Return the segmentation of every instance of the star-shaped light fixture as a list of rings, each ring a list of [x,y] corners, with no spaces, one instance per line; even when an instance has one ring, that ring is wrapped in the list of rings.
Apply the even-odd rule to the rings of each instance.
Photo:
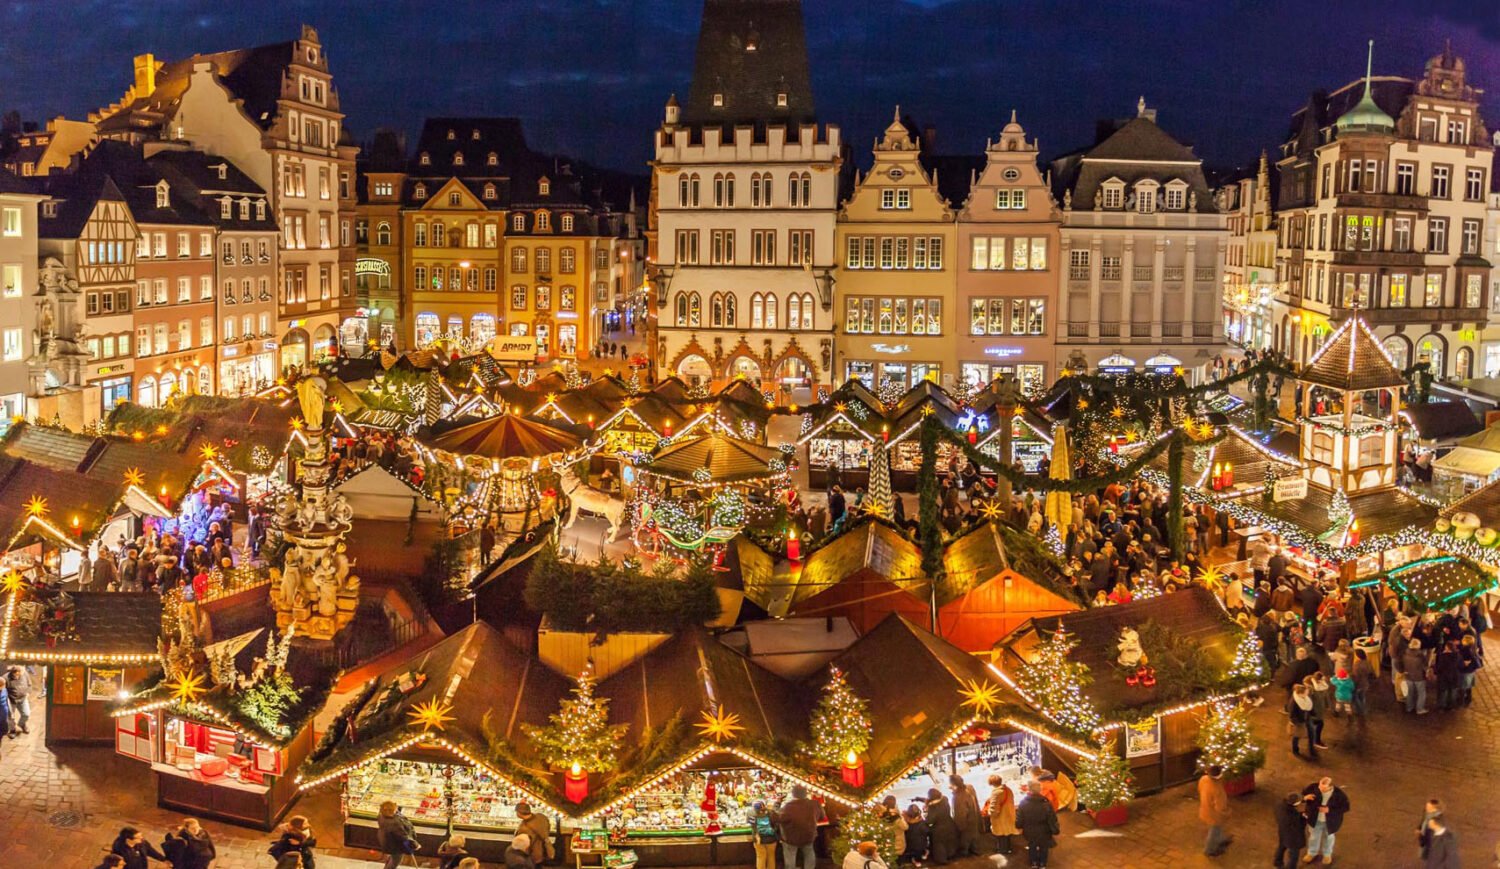
[[[190,704],[199,699],[206,690],[204,677],[195,671],[189,670],[169,684],[171,695],[175,701],[181,704]]]
[[[738,714],[727,712],[721,706],[711,712],[707,711],[702,712],[700,721],[696,725],[701,735],[712,738],[716,743],[736,738],[737,732],[745,729],[743,725],[739,724],[740,718]]]
[[[456,719],[450,714],[453,706],[434,697],[425,702],[417,704],[407,712],[412,726],[419,726],[424,731],[435,729],[440,731],[445,729],[445,724]]]
[[[959,692],[963,698],[962,705],[974,709],[977,713],[985,715],[992,714],[999,705],[1000,699],[1000,687],[991,682],[971,679],[965,681],[964,686]]]

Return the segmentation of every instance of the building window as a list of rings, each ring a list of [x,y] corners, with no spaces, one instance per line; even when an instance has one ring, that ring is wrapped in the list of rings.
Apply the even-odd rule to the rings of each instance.
[[[894,209],[899,210],[910,209],[910,190],[906,188],[884,188],[881,192],[881,208],[888,210]]]
[[[471,222],[465,225],[465,247],[472,248],[479,248],[480,230],[479,224]]]
[[[576,250],[572,247],[564,247],[559,252],[559,272],[562,274],[574,274],[576,271]]]
[[[1447,253],[1447,218],[1431,217],[1429,223],[1428,253]]]
[[[802,173],[792,173],[789,179],[789,206],[794,207],[811,207],[811,173]]]
[[[774,265],[776,261],[775,254],[775,248],[776,230],[752,230],[752,265]]]
[[[560,219],[560,227],[562,232],[569,233],[574,230],[574,215],[570,214],[563,214]]]
[[[525,220],[523,214],[515,214],[512,218],[512,225],[513,231],[524,231],[525,227]]]
[[[711,263],[715,265],[731,265],[735,263],[734,230],[712,230],[711,235]]]
[[[976,236],[971,239],[971,270],[978,271],[995,270],[1045,270],[1048,264],[1047,239],[1043,237],[984,237]],[[1088,252],[1075,250],[1074,254]]]
[[[539,247],[535,250],[534,261],[536,274],[545,275],[550,274],[552,270],[551,263],[551,250],[544,247]]]
[[[1180,211],[1186,209],[1187,190],[1185,185],[1173,183],[1168,185],[1165,190],[1164,209],[1171,211]]]
[[[538,192],[540,196],[550,196],[550,179],[543,178],[538,181]]]
[[[1410,217],[1395,217],[1392,222],[1392,244],[1394,252],[1409,252],[1411,248],[1411,235],[1412,221]]]
[[[528,306],[528,287],[524,284],[517,284],[512,286],[511,308],[514,310],[526,310]]]
[[[1086,280],[1090,278],[1090,258],[1091,252],[1087,250],[1071,250],[1069,257],[1069,279],[1074,280]]]
[[[448,198],[448,205],[455,207],[460,205],[462,200],[460,192],[456,191],[450,191]]]
[[[373,187],[373,192],[376,197],[388,197],[394,195],[394,187],[392,182],[374,182]]]
[[[1464,219],[1462,225],[1461,253],[1465,255],[1478,255],[1480,251],[1481,220],[1473,219]]]
[[[497,270],[493,267],[487,267],[484,271],[484,291],[494,293],[497,289],[497,279],[498,275]]]
[[[23,231],[22,210],[17,207],[4,207],[0,212],[0,234],[6,237],[19,237]]]
[[[425,199],[427,195],[427,190],[425,184],[418,183],[413,190],[413,197],[418,200]]]
[[[813,264],[813,229],[790,230],[788,234],[789,240],[789,255],[788,264],[796,266],[809,265]]]
[[[1465,284],[1464,307],[1475,309],[1482,307],[1482,297],[1483,279],[1481,275],[1472,274],[1466,276]]]
[[[538,231],[550,231],[550,213],[546,211],[538,211],[535,215],[535,229]]]
[[[1045,335],[1045,316],[1046,300],[1039,298],[972,298],[971,303],[971,321],[970,334],[975,336],[1024,335]]]
[[[1397,308],[1405,308],[1408,304],[1408,278],[1405,273],[1391,275],[1389,279],[1389,292],[1388,307]]]
[[[1442,275],[1429,273],[1425,277],[1424,296],[1423,301],[1424,307],[1434,308],[1443,306],[1443,298]]]
[[[376,244],[382,246],[389,246],[391,243],[391,225],[387,222],[382,222],[377,224],[376,237]]]
[[[1449,186],[1450,176],[1450,167],[1442,165],[1436,165],[1432,167],[1430,197],[1437,199],[1448,199],[1450,194]]]
[[[5,328],[3,335],[3,359],[8,362],[20,360],[24,356],[23,343],[23,330],[17,326],[16,328]]]
[[[484,248],[493,249],[498,246],[498,226],[494,221],[489,221],[484,224]]]
[[[699,230],[677,230],[677,254],[676,263],[681,264],[696,265],[699,261]]]
[[[1481,168],[1470,167],[1466,172],[1466,184],[1465,199],[1469,201],[1480,201],[1484,198],[1485,180],[1485,171]]]
[[[1124,199],[1124,186],[1123,182],[1114,181],[1103,184],[1101,202],[1102,208],[1109,210],[1117,210],[1123,207]]]

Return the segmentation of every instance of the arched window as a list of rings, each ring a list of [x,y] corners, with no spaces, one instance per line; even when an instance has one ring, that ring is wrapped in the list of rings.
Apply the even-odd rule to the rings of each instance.
[[[770,172],[767,172],[762,175],[761,182],[762,193],[761,194],[761,206],[768,208],[772,206],[772,177]]]
[[[751,329],[760,329],[764,327],[764,299],[760,293],[753,293],[751,301]]]
[[[517,213],[512,217],[512,226],[514,231],[524,231],[525,227],[525,219],[523,214]]]
[[[445,224],[441,221],[434,221],[431,226],[431,242],[433,247],[445,247],[447,242]]]
[[[494,184],[490,183],[486,183],[483,189],[483,198],[487,200],[493,200],[497,198],[496,188]]]
[[[795,293],[790,295],[788,302],[788,311],[787,324],[789,329],[797,329],[801,320],[801,296]]]
[[[735,294],[730,293],[725,295],[724,302],[724,325],[728,328],[736,328],[737,324],[737,303]]]
[[[799,327],[793,324],[792,328],[813,329],[813,295],[804,293],[802,297],[801,312],[801,323]]]
[[[137,399],[140,404],[145,407],[155,407],[157,400],[157,383],[154,377],[147,375],[140,380],[137,389]]]
[[[685,294],[681,292],[676,294],[674,305],[675,315],[675,322],[677,326],[687,326],[687,303]]]
[[[732,172],[725,175],[725,200],[724,207],[734,207],[735,201],[735,176]]]
[[[696,291],[690,294],[689,305],[689,325],[695,327],[701,325],[701,296]]]
[[[761,207],[761,174],[757,172],[752,174],[750,178],[751,188],[751,207]]]
[[[724,312],[723,299],[722,295],[718,293],[714,293],[711,298],[710,307],[710,325],[713,327],[722,327],[724,324]]]
[[[391,225],[387,222],[382,222],[377,225],[376,238],[377,245],[391,245]]]
[[[764,298],[765,317],[764,328],[769,329],[777,329],[777,312],[778,300],[775,295],[771,293],[767,293]]]
[[[690,191],[691,205],[696,208],[700,203],[700,177],[696,172],[690,176]]]
[[[678,179],[679,207],[687,207],[690,203],[689,195],[690,191],[689,176],[685,173],[681,173]]]
[[[546,211],[538,210],[535,216],[535,228],[539,231],[550,231],[550,213]]]
[[[561,216],[561,232],[572,232],[574,228],[574,215],[570,214],[565,214]]]
[[[802,173],[792,173],[789,177],[789,204],[793,207],[809,207],[811,196],[811,173]]]

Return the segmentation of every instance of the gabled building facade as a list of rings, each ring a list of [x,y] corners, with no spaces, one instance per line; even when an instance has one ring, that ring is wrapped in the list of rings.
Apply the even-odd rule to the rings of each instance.
[[[1076,350],[1094,367],[1107,360],[1106,368],[1197,372],[1222,347],[1221,278],[1227,236],[1225,216],[1219,213],[1205,179],[1200,158],[1156,124],[1156,111],[1140,100],[1135,118],[1101,125],[1097,145],[1053,162],[1053,185],[1062,201],[1060,262],[1067,264],[1066,291],[1057,350],[1060,364]]]
[[[1494,149],[1478,109],[1479,91],[1468,82],[1464,61],[1447,49],[1429,60],[1421,80],[1367,75],[1329,94],[1316,94],[1295,116],[1280,159],[1279,260],[1284,279],[1273,344],[1300,362],[1310,358],[1336,325],[1359,311],[1399,369],[1425,359],[1436,377],[1468,378],[1475,375],[1480,334],[1487,322],[1490,262],[1481,251]]]
[[[835,242],[840,258],[836,276],[834,308],[839,319],[834,383],[856,377],[875,393],[897,397],[922,380],[951,386],[957,370],[954,255],[956,235],[955,215],[920,160],[919,144],[899,117],[899,112],[874,146],[872,169],[855,180],[853,191],[839,213]],[[742,356],[731,375],[751,374],[750,361]],[[710,322],[716,312],[711,307],[723,302],[711,299]],[[751,237],[763,245],[766,234]]]
[[[1249,349],[1264,350],[1271,346],[1273,314],[1277,285],[1276,255],[1277,239],[1271,196],[1273,189],[1267,156],[1263,151],[1255,174],[1223,185],[1215,193],[1218,209],[1226,215],[1228,232],[1223,279],[1224,332],[1226,340]]]
[[[843,313],[834,311],[835,245],[842,143],[838,126],[818,124],[815,116],[800,3],[783,0],[705,0],[692,84],[686,104],[670,98],[655,136],[652,185],[652,283],[656,292],[656,359],[662,375],[677,375],[696,384],[720,383],[739,374],[767,389],[793,390],[834,381],[834,326]]]
[[[37,309],[35,295],[38,284],[38,204],[45,199],[38,184],[0,172],[0,429],[7,429],[14,418],[26,415],[30,381],[27,362],[37,343]]]

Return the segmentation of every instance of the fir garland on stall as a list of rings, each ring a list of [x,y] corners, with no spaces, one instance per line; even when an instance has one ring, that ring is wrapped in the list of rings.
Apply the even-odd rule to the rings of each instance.
[[[830,667],[830,676],[811,718],[810,727],[813,738],[810,753],[818,760],[831,766],[843,765],[849,755],[859,756],[867,749],[871,740],[871,723],[868,712],[868,701],[858,695],[849,685],[843,672],[836,667]]]

